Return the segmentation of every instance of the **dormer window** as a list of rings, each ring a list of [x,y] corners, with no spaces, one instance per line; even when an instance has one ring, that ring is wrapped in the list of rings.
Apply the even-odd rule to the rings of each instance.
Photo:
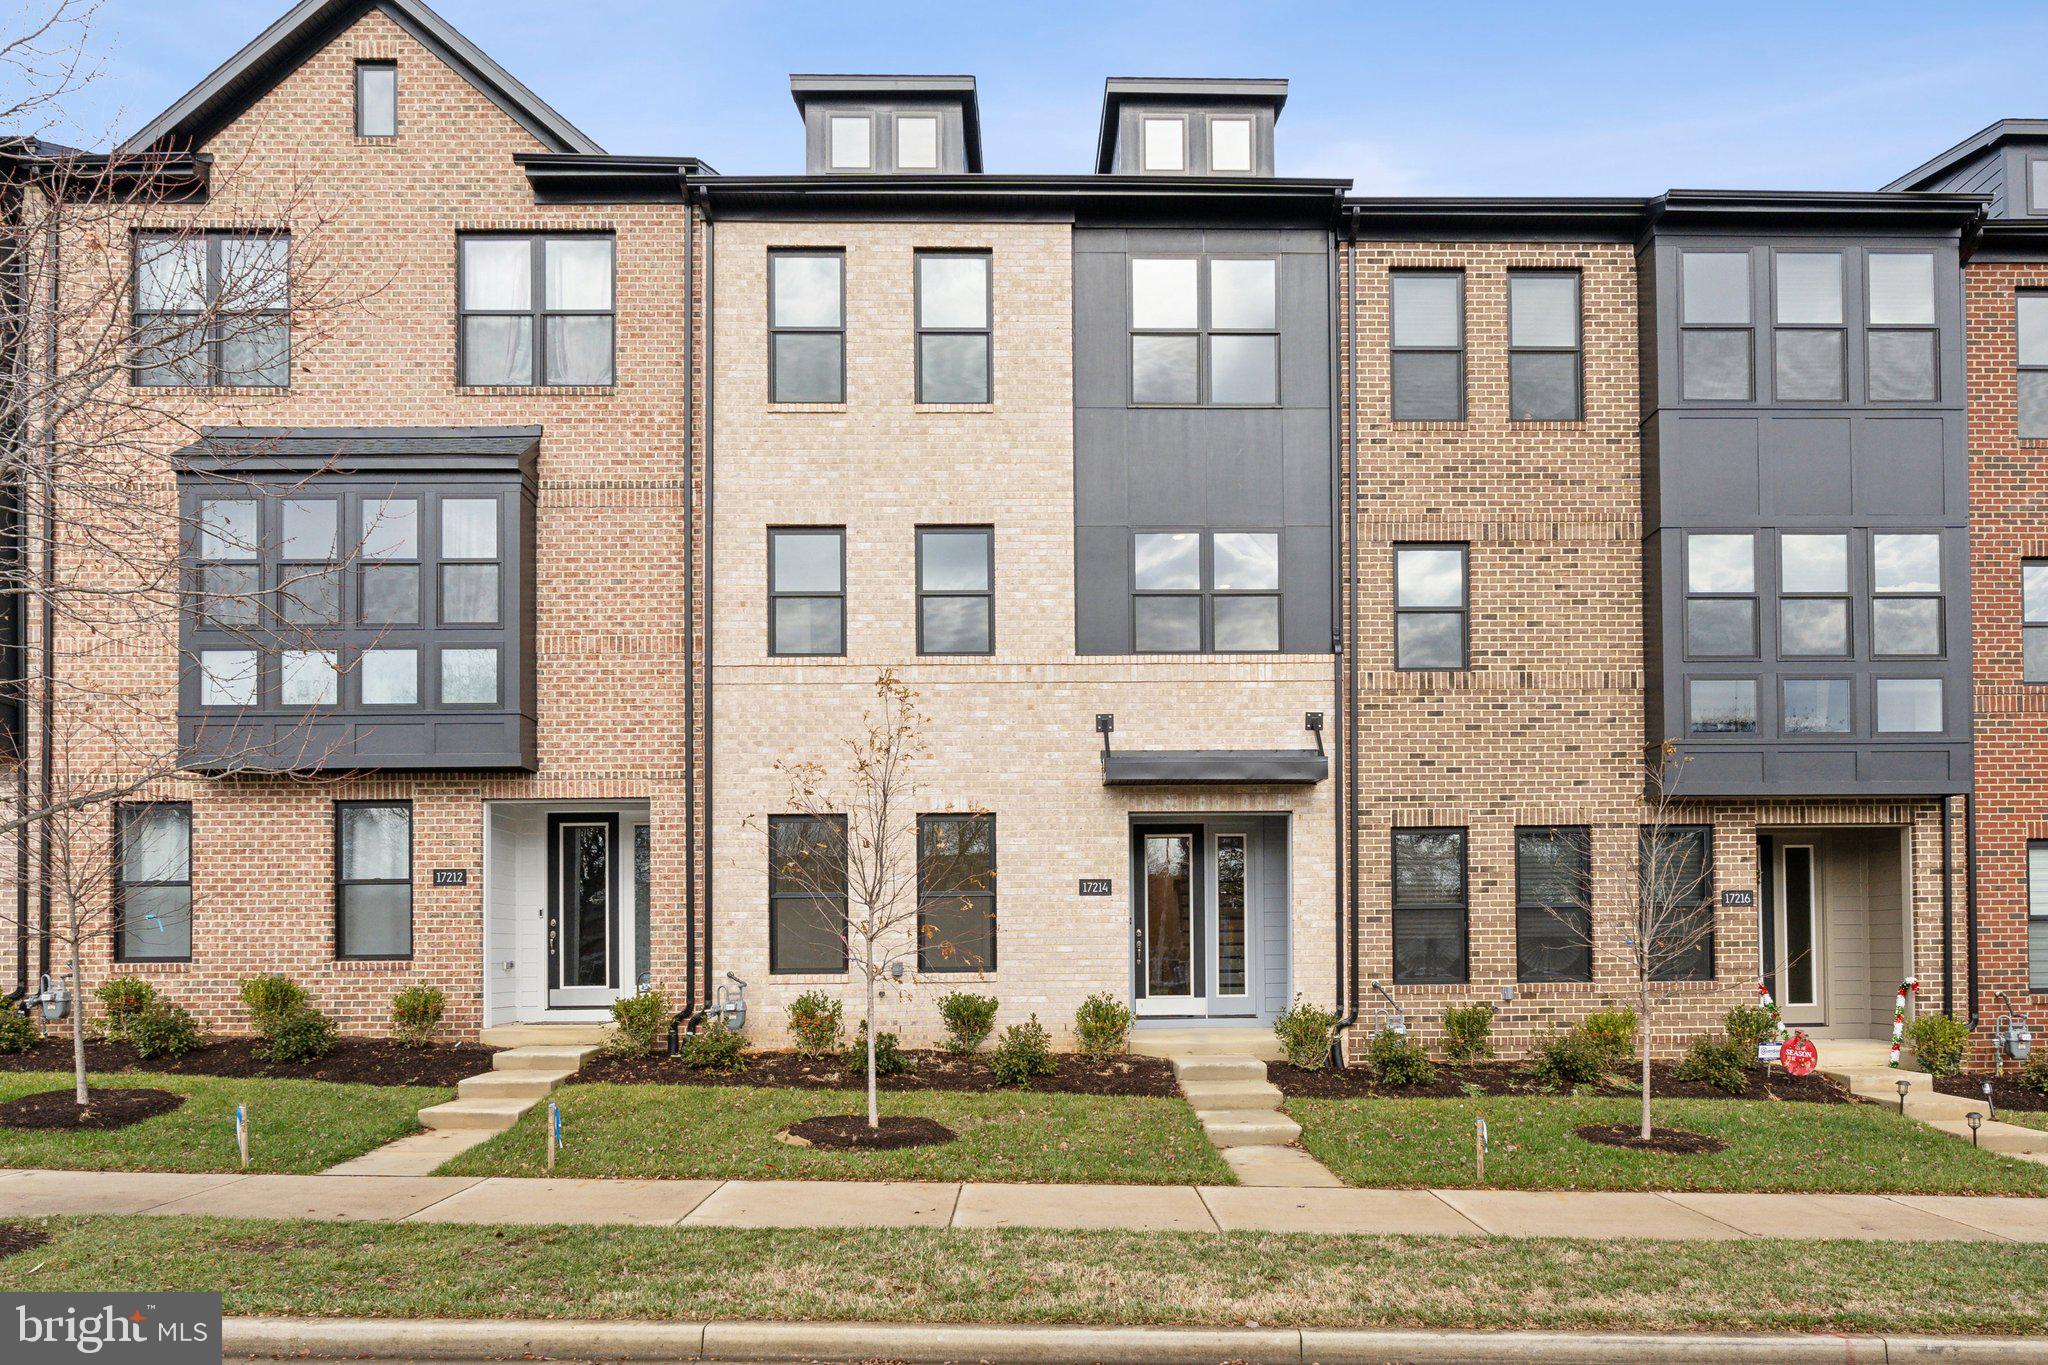
[[[1219,118],[1211,119],[1209,126],[1209,144],[1210,168],[1212,172],[1249,173],[1253,171],[1253,126],[1250,118]]]
[[[388,61],[362,61],[355,65],[355,132],[358,137],[391,138],[397,135],[396,116],[397,91],[396,82],[396,63]]]
[[[937,170],[939,165],[938,153],[939,121],[937,115],[903,115],[896,118],[896,169],[901,170]]]
[[[865,115],[832,115],[828,121],[829,163],[833,170],[865,170],[873,168],[872,119]]]
[[[1186,154],[1185,121],[1178,117],[1147,117],[1142,120],[1142,166],[1146,172],[1183,172],[1186,168]]]

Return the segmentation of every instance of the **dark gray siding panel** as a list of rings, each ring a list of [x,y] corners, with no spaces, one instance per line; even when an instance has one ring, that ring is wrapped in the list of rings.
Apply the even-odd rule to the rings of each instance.
[[[1130,536],[1139,529],[1272,530],[1281,535],[1282,647],[1285,652],[1320,653],[1332,649],[1333,470],[1329,235],[1296,229],[1085,227],[1075,229],[1075,445],[1077,653],[1125,654],[1131,651]],[[1273,255],[1279,262],[1280,404],[1272,408],[1134,407],[1129,404],[1128,262],[1132,255]]]

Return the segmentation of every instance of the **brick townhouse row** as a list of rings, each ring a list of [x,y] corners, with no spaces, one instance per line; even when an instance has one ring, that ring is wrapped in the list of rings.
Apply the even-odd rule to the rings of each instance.
[[[756,1037],[775,1041],[798,993],[852,992],[830,876],[790,855],[832,835],[789,806],[790,765],[835,762],[892,671],[929,717],[914,795],[920,860],[970,869],[968,894],[933,894],[884,1016],[909,1041],[933,1037],[941,993],[970,987],[1063,1032],[1084,997],[1106,992],[1154,1020],[1268,1023],[1296,997],[1334,1007],[1353,1039],[1398,1010],[1428,1033],[1447,1004],[1490,999],[1510,1047],[1631,993],[1619,944],[1662,751],[1678,776],[1662,838],[1712,931],[1666,970],[1672,1046],[1766,984],[1792,1021],[1823,1037],[1887,1037],[1897,988],[1990,1030],[2048,988],[2048,798],[2033,777],[2048,719],[2048,490],[2031,465],[2048,432],[2048,123],[2002,122],[1879,192],[1674,192],[1642,198],[1385,199],[1278,173],[1281,79],[1109,79],[1093,167],[1065,175],[988,172],[971,76],[794,76],[802,172],[728,176],[687,155],[609,155],[417,0],[305,0],[111,155],[181,157],[206,193],[135,204],[123,311],[140,336],[255,253],[292,277],[314,255],[352,301],[311,324],[284,304],[236,343],[171,358],[140,345],[128,381],[158,420],[188,601],[176,648],[117,647],[68,618],[24,649],[134,702],[117,726],[26,706],[15,727],[27,772],[49,745],[86,769],[169,744],[183,762],[104,822],[110,930],[90,946],[85,983],[134,972],[223,1029],[238,1028],[237,981],[287,971],[353,1031],[376,1032],[404,985],[441,986],[453,1030],[604,1017],[613,999],[655,985],[687,1015],[742,980]],[[28,846],[15,895],[33,921],[45,881]],[[263,216],[311,185],[317,229]],[[18,979],[63,968],[29,932]],[[24,147],[11,163],[32,190],[52,151]]]

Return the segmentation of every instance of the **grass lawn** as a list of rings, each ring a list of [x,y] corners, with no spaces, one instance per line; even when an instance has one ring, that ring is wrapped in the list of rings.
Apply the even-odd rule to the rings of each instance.
[[[2006,1109],[2000,1109],[1997,1114],[1998,1121],[2039,1130],[2048,1130],[2048,1111],[2029,1111]]]
[[[1640,1107],[1634,1100],[1555,1097],[1491,1097],[1441,1100],[1290,1099],[1287,1110],[1303,1126],[1302,1144],[1352,1185],[1385,1187],[1474,1187],[1474,1120],[1486,1118],[1490,1139],[1485,1182],[1488,1187],[1530,1189],[1782,1191],[2048,1195],[2048,1168],[1994,1155],[1875,1106],[1674,1099],[1656,1104],[1656,1123],[1721,1137],[1729,1146],[1709,1156],[1641,1153],[1586,1142],[1571,1130],[1585,1123],[1635,1122]]]
[[[93,1087],[145,1086],[187,1095],[184,1106],[118,1130],[76,1132],[0,1130],[0,1167],[195,1172],[240,1169],[232,1119],[237,1103],[247,1104],[251,1131],[251,1170],[269,1172],[315,1172],[418,1130],[417,1110],[452,1097],[453,1091],[428,1087],[383,1087],[281,1079],[238,1079],[143,1073],[92,1076]],[[0,1073],[0,1103],[28,1093],[72,1086],[70,1073]]]
[[[47,1220],[54,1241],[0,1262],[9,1290],[84,1292],[145,1285],[156,1291],[221,1291],[228,1314],[314,1316],[828,1320],[1306,1326],[2041,1334],[2048,1331],[2048,1259],[2035,1247],[2009,1244],[1830,1241],[1680,1242],[928,1229],[553,1228],[96,1217]]]
[[[1233,1184],[1234,1178],[1182,1100],[1025,1092],[891,1092],[882,1097],[883,1113],[935,1119],[960,1135],[943,1145],[881,1152],[854,1152],[799,1148],[775,1140],[774,1133],[793,1122],[824,1114],[864,1112],[865,1096],[855,1092],[771,1088],[593,1084],[563,1087],[553,1094],[562,1109],[564,1145],[554,1173],[570,1177],[920,1179],[1049,1182]],[[544,1166],[546,1107],[530,1110],[514,1128],[448,1162],[443,1174],[540,1175]]]

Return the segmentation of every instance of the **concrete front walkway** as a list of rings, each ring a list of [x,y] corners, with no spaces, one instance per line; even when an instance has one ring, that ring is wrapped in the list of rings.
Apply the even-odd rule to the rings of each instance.
[[[1257,1231],[1335,1234],[1693,1239],[1802,1238],[2048,1242],[2048,1199],[1906,1195],[1559,1192],[883,1182],[547,1179],[341,1175],[185,1174],[0,1170],[0,1218],[94,1213],[500,1224],[653,1225],[752,1227],[1015,1227],[1204,1232]]]

